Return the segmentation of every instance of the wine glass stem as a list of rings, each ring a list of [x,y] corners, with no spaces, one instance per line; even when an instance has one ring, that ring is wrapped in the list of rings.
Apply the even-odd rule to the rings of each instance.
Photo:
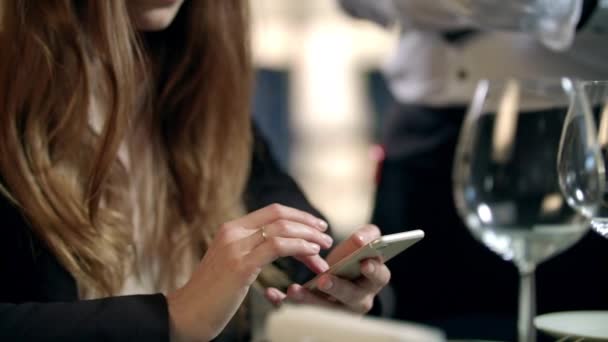
[[[519,304],[518,327],[518,342],[534,342],[536,339],[536,332],[533,324],[533,320],[536,314],[535,277],[535,267],[528,267],[524,268],[520,267],[519,274],[520,272],[520,285]]]

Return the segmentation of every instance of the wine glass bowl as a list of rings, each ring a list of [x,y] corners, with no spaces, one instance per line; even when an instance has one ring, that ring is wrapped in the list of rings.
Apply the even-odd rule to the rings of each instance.
[[[473,236],[504,259],[513,262],[519,270],[521,277],[518,335],[520,341],[533,341],[535,337],[532,321],[535,313],[534,301],[534,272],[537,264],[573,245],[588,231],[590,215],[596,212],[601,194],[598,185],[604,181],[598,165],[602,162],[597,145],[592,135],[593,121],[576,85],[568,79],[542,80],[512,80],[502,81],[481,81],[477,87],[459,137],[453,171],[456,207]],[[577,171],[576,206],[569,205],[558,176],[558,151],[564,126],[569,120],[579,125],[569,131],[573,138],[566,154],[578,157],[567,159],[571,169]]]
[[[599,125],[596,132],[591,132],[590,137],[596,140],[600,150],[601,162],[599,166],[601,173],[605,175],[605,166],[608,159],[608,81],[583,81],[578,84],[582,94],[581,101],[587,101],[593,118]],[[577,168],[578,162],[570,163],[577,156],[575,150],[579,144],[577,135],[572,133],[577,128],[577,121],[565,127],[560,149],[560,162],[559,166],[560,182],[564,183],[563,190],[565,196],[569,199],[569,203],[580,210],[580,206],[577,202],[578,194],[583,189],[588,189],[591,184],[585,184],[586,178],[581,176]],[[595,186],[600,192],[600,201],[596,212],[582,211],[591,218],[591,225],[594,230],[601,235],[608,238],[608,187],[605,176],[602,182]]]

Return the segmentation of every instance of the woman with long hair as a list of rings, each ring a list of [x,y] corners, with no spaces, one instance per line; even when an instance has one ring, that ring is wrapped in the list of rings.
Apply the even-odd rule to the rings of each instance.
[[[389,270],[375,259],[362,262],[363,277],[353,282],[325,275],[319,283],[325,295],[312,294],[296,284],[380,235],[377,227],[365,226],[323,258],[318,253],[333,244],[325,223],[307,201],[295,183],[275,165],[264,142],[250,122],[249,103],[252,72],[247,39],[247,9],[245,0],[103,0],[6,0],[0,4],[0,278],[0,339],[31,340],[209,340],[221,336],[232,336],[226,326],[236,314],[246,322],[245,297],[254,282],[265,287],[265,297],[276,306],[288,297],[295,302],[340,306],[362,314],[370,310],[376,293],[389,281]]]

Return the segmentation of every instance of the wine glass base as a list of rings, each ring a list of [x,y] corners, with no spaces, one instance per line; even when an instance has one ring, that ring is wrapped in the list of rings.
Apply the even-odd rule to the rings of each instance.
[[[566,337],[584,339],[589,339],[595,341],[608,341],[608,325],[605,324],[608,322],[608,311],[570,311],[566,312],[559,312],[546,314],[538,316],[534,319],[534,324],[539,330],[557,338],[562,338]]]

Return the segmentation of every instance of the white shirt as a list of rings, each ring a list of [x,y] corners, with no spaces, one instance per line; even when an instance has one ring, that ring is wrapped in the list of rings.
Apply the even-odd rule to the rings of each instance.
[[[149,294],[167,290],[157,286],[156,281],[159,277],[161,271],[160,266],[160,260],[165,256],[158,254],[144,255],[143,247],[146,241],[146,237],[151,234],[154,217],[146,217],[141,197],[153,199],[155,194],[150,192],[155,184],[149,184],[149,180],[144,179],[138,169],[151,169],[155,167],[151,153],[150,144],[146,139],[145,128],[141,127],[132,127],[128,137],[120,146],[117,157],[119,162],[124,166],[128,173],[129,183],[128,193],[130,200],[133,245],[130,250],[131,254],[124,260],[127,272],[123,285],[118,294],[122,295]],[[104,120],[102,109],[102,105],[95,96],[92,96],[89,111],[89,124],[93,131],[99,134],[103,131]],[[191,270],[195,268],[196,257],[192,255],[181,260],[176,277],[176,285],[180,286],[186,283],[190,276]],[[129,148],[128,139],[136,148]],[[131,166],[137,164],[137,169]]]

